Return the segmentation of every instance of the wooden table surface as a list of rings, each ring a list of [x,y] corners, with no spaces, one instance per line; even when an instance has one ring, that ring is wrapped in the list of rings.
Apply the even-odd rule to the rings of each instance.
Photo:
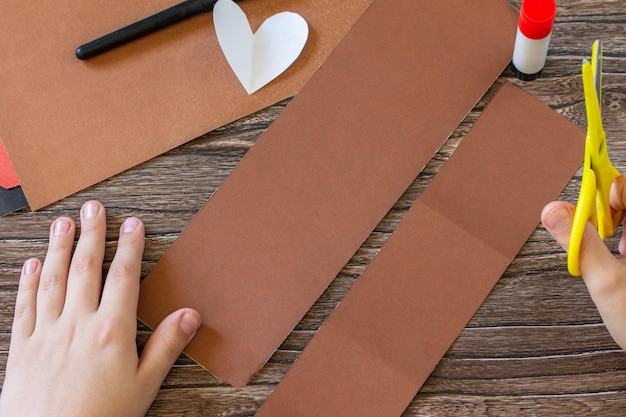
[[[566,256],[540,225],[523,248],[405,412],[403,416],[536,415],[616,416],[626,414],[626,356],[609,336],[581,280],[569,276],[565,266]],[[0,378],[3,378],[10,337],[14,302],[21,265],[30,256],[45,257],[49,224],[59,215],[77,216],[80,206],[89,199],[100,199],[108,209],[106,268],[114,255],[117,231],[123,219],[131,215],[139,217],[146,223],[147,239],[143,267],[144,277],[283,108],[289,103],[285,101],[203,136],[150,161],[37,212],[22,211],[0,219]],[[445,162],[498,87],[513,75],[507,69],[392,209],[266,365],[248,386],[237,390],[215,378],[185,356],[180,357],[147,415],[151,416],[253,416],[302,351],[326,317],[338,303],[396,227],[411,204]],[[588,55],[594,38],[604,40],[604,122],[611,159],[620,171],[626,171],[626,2],[622,0],[560,0],[548,60],[540,79],[530,82],[512,81],[583,128],[587,125],[579,70],[582,58]],[[574,203],[580,180],[580,169],[561,196]],[[138,345],[143,345],[150,331],[139,323]],[[614,237],[607,244],[615,251],[617,241]],[[518,9],[522,0],[512,0]]]

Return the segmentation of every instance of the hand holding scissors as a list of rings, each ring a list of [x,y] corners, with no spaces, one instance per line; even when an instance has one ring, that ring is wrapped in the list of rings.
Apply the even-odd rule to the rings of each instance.
[[[586,223],[590,221],[597,229],[601,239],[612,236],[620,222],[621,212],[612,213],[609,200],[611,185],[620,174],[611,163],[608,154],[606,143],[606,137],[602,124],[601,110],[602,54],[600,41],[596,40],[593,45],[591,61],[584,59],[582,66],[582,75],[588,126],[587,131],[582,179],[578,201],[575,212],[568,251],[568,269],[571,275],[577,276],[581,275],[579,264],[579,255],[581,243]]]

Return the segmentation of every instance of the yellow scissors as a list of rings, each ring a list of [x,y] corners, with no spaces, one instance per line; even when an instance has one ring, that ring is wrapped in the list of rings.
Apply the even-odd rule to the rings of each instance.
[[[620,221],[621,211],[613,214],[609,200],[611,185],[620,174],[610,161],[606,144],[606,136],[602,125],[601,108],[602,46],[601,41],[597,40],[593,44],[591,61],[586,59],[582,62],[582,76],[587,117],[587,131],[581,187],[575,212],[568,250],[568,269],[571,275],[580,276],[579,257],[580,247],[586,223],[590,221],[597,229],[602,240],[613,235]]]

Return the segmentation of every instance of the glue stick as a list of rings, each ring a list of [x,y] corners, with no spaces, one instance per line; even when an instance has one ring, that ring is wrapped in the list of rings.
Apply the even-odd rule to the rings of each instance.
[[[556,13],[556,5],[554,0],[523,0],[520,13],[512,60],[512,69],[515,76],[520,79],[527,81],[536,79],[539,75],[545,64],[554,21]]]

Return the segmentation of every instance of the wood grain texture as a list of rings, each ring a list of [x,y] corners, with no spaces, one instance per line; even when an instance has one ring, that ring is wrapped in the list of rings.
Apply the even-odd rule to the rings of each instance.
[[[403,416],[465,416],[542,415],[609,416],[624,415],[626,408],[626,357],[609,336],[581,280],[567,275],[565,254],[540,225],[405,412]],[[450,155],[501,84],[509,79],[583,128],[586,122],[580,75],[580,60],[589,54],[592,41],[600,36],[604,42],[604,75],[603,114],[609,150],[613,162],[619,170],[626,173],[626,8],[623,0],[560,0],[548,60],[541,79],[527,83],[512,79],[508,69],[464,121],[373,232],[249,386],[237,390],[213,377],[182,355],[170,373],[148,415],[153,417],[176,416],[253,416],[313,336],[316,330],[362,273],[417,198]],[[89,199],[100,199],[109,210],[105,270],[115,253],[117,229],[129,215],[140,217],[146,224],[147,239],[143,267],[144,277],[253,144],[287,104],[288,100],[207,134],[172,151],[37,212],[22,211],[0,219],[0,380],[3,379],[19,272],[24,260],[32,256],[44,258],[50,221],[61,215],[77,216],[80,206]],[[572,202],[576,200],[580,178],[580,169],[560,197]],[[141,349],[151,332],[139,324],[138,344]],[[617,254],[617,237],[606,242]],[[521,1],[514,0],[510,2],[519,9]]]

